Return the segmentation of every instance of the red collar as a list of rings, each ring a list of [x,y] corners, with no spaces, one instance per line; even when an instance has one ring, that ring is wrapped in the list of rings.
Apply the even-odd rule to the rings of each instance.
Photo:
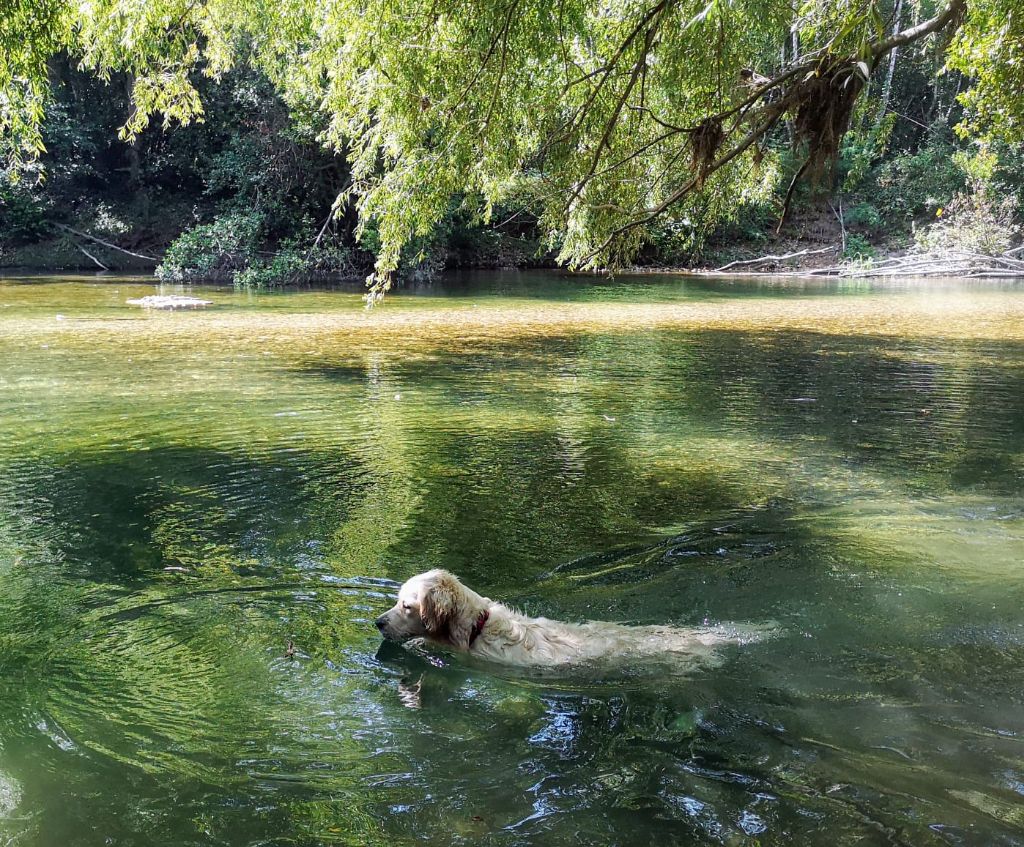
[[[480,635],[489,618],[489,610],[485,610],[481,612],[476,621],[471,632],[469,640],[470,647]]]

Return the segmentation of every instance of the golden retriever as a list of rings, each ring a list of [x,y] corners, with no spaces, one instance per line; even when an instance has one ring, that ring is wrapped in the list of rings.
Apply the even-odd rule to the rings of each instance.
[[[446,570],[435,569],[411,578],[400,587],[397,604],[375,621],[384,638],[400,642],[419,639],[447,646],[480,658],[515,666],[559,669],[610,659],[629,660],[662,657],[683,670],[702,664],[716,664],[717,648],[727,644],[743,644],[760,640],[771,631],[769,626],[734,625],[694,628],[663,626],[629,626],[606,622],[566,623],[544,618],[531,618],[471,590]]]

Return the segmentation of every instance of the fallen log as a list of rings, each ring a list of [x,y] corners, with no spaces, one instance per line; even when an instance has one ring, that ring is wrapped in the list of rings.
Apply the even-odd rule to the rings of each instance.
[[[763,256],[755,259],[732,262],[715,269],[694,270],[689,273],[701,275],[721,274],[727,276],[875,278],[890,277],[929,277],[944,276],[970,278],[1013,278],[1024,279],[1024,259],[1015,258],[1015,253],[1024,253],[1024,245],[999,255],[988,255],[966,250],[953,250],[931,253],[911,253],[900,256],[892,256],[870,263],[843,262],[825,267],[769,271],[729,269],[825,252],[836,249],[808,250],[774,256]]]
[[[82,245],[75,242],[77,249],[99,267],[102,271],[109,271],[109,268],[100,261],[97,257],[92,254]]]
[[[713,270],[716,272],[723,272],[730,268],[746,265],[754,265],[763,264],[773,261],[782,261],[803,256],[815,255],[836,250],[837,246],[833,245],[825,248],[813,250],[807,249],[791,253],[779,255],[768,255],[759,257],[754,259],[733,261]]]
[[[159,263],[159,258],[148,256],[130,251],[92,235],[62,224],[56,223],[55,227],[65,232],[78,237],[88,239],[105,247],[148,262]]]
[[[868,264],[844,263],[808,271],[808,275],[868,278],[885,277],[931,276],[996,277],[1024,277],[1024,260],[1013,257],[1009,251],[1000,255],[989,255],[967,250],[949,250],[929,253],[915,253],[890,257]]]

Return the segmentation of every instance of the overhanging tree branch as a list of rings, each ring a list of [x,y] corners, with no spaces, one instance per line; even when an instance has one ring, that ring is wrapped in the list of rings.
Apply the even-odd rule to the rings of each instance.
[[[888,38],[875,43],[871,47],[871,55],[876,61],[884,56],[893,49],[913,42],[927,35],[944,29],[957,19],[962,17],[966,10],[966,0],[950,0],[949,6],[943,12],[928,20],[895,34]]]
[[[700,190],[705,179],[766,138],[784,114],[795,113],[796,139],[807,146],[807,156],[793,178],[786,195],[779,227],[785,219],[797,182],[808,173],[817,173],[836,158],[840,140],[847,130],[850,116],[866,80],[863,60],[857,55],[837,56],[820,50],[805,55],[796,64],[782,70],[739,103],[714,115],[693,128],[673,127],[675,131],[692,133],[695,175],[663,201],[615,229],[595,248],[579,259],[580,264],[589,264],[607,251],[625,234],[652,221],[691,193]],[[966,9],[966,0],[951,0],[944,11],[930,19],[870,45],[869,51],[873,66],[894,49],[959,24]],[[756,123],[747,134],[723,154],[718,154],[745,119]],[[590,180],[613,169],[591,167],[572,195],[577,198]],[[706,151],[696,149],[702,128],[719,127]],[[721,132],[721,122],[731,117],[735,118],[729,129]],[[769,102],[768,94],[781,89],[782,94]],[[618,120],[622,103],[611,119]],[[632,157],[626,156],[618,160],[623,163]],[[606,126],[604,137],[611,131]]]

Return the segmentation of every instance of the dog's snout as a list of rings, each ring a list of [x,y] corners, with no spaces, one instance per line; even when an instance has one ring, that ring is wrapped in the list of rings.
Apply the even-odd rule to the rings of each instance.
[[[386,617],[383,615],[376,619],[375,623],[377,627],[380,631],[384,630],[387,624]]]

